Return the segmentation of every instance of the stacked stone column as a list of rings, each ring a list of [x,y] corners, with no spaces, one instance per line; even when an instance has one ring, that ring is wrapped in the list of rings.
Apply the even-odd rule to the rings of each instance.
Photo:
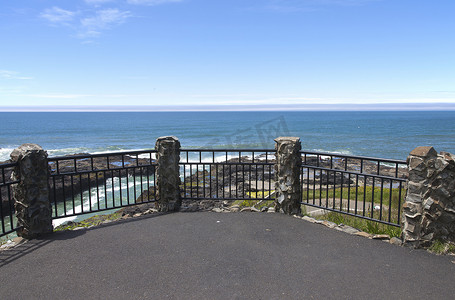
[[[455,156],[449,153],[442,152],[438,155],[433,147],[418,147],[409,154],[408,161],[409,176],[408,181],[406,198],[403,208],[403,242],[407,245],[418,247],[422,247],[430,246],[432,242],[439,239],[445,241],[455,242]]]
[[[180,143],[177,137],[171,136],[165,136],[157,139],[155,147],[157,152],[156,161],[157,159],[156,179],[157,193],[156,197],[159,211],[163,212],[174,211],[179,209],[181,205],[180,184],[179,159],[180,161]]]
[[[35,144],[24,144],[11,153],[11,159],[18,164],[15,168],[12,175],[12,180],[20,180],[20,182],[12,185],[13,198],[15,202],[15,210],[19,229],[17,231],[18,236],[29,239],[34,238],[46,233],[52,232],[52,211],[49,199],[49,188],[48,179],[49,177],[47,153],[39,146]]]
[[[276,157],[275,170],[275,189],[276,193],[275,198],[275,211],[282,211],[287,214],[299,214],[301,211],[301,189],[300,180],[301,158],[300,154],[301,146],[300,139],[297,137],[280,137],[275,140]]]

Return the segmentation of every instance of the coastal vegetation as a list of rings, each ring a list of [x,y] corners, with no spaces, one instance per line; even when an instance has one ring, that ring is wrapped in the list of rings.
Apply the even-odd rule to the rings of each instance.
[[[401,205],[406,191],[404,188],[398,189],[400,188],[385,188],[377,187],[368,186],[364,187],[360,186],[358,187],[352,186],[350,187],[343,187],[324,189],[314,189],[316,190],[308,189],[302,192],[302,199],[305,201],[312,200],[319,201],[319,200],[323,201],[327,199],[331,199],[356,200],[360,203],[364,201],[370,204],[373,202],[375,204],[383,204],[388,206],[390,201],[392,208],[398,209]]]
[[[439,255],[443,255],[450,254],[455,255],[455,243],[447,242],[437,239],[428,249],[428,251]]]
[[[356,217],[334,212],[329,212],[321,215],[313,217],[320,220],[325,220],[330,221],[339,225],[342,224],[347,225],[362,231],[372,234],[388,234],[391,238],[394,237],[400,238],[401,234],[401,228],[376,222]]]
[[[118,220],[122,217],[122,213],[120,211],[116,211],[116,212],[108,214],[96,215],[86,219],[79,222],[68,222],[57,227],[53,229],[55,231],[74,230],[75,228],[84,227],[90,227],[97,226],[103,223],[106,223],[106,221],[114,221]]]
[[[311,216],[319,220],[325,220],[330,221],[339,225],[342,224],[347,225],[362,231],[372,234],[386,234],[392,237],[401,237],[401,229],[397,227],[368,220],[353,216],[350,216],[342,213],[328,212],[316,216],[312,214],[308,213],[306,205],[302,205],[302,214],[304,215]],[[242,208],[249,207],[254,207],[260,210],[266,207],[273,207],[274,203],[274,199],[268,200],[257,200],[253,198],[261,198],[266,197],[270,194],[267,190],[264,195],[260,192],[254,192],[247,194],[252,199],[242,200],[238,200],[233,203],[233,205],[238,205]],[[393,196],[398,197],[399,190],[393,188],[392,195],[392,203],[398,203],[398,199]],[[367,186],[367,195],[369,195],[369,200],[371,201],[371,196],[372,188]],[[335,189],[335,197],[341,197],[341,189]],[[374,216],[378,218],[379,212],[373,212]],[[348,197],[347,192],[343,191],[343,197]],[[333,197],[333,189],[332,192],[328,197]],[[320,194],[325,197],[324,193]],[[389,190],[386,191],[389,195]],[[402,191],[403,194],[406,191]],[[384,213],[388,213],[385,210]],[[354,196],[353,200],[355,200]]]
[[[393,237],[400,238],[402,233],[400,228],[393,226],[372,221],[336,212],[327,212],[316,216],[308,213],[306,205],[302,205],[302,214],[309,216],[321,221],[329,221],[339,225],[346,225],[367,233],[374,235],[387,235],[391,238]],[[100,224],[120,220],[126,214],[121,210],[109,214],[96,215],[79,222],[69,222],[55,228],[55,231],[73,230],[79,228],[87,228],[100,225]],[[268,191],[263,195],[261,191],[247,194],[252,199],[244,200],[237,200],[232,202],[232,206],[238,205],[241,208],[250,207],[254,207],[260,210],[267,207],[273,207],[274,203],[274,199],[268,200],[263,200],[255,199],[255,197],[259,198],[268,197]],[[455,244],[437,239],[427,250],[431,252],[440,255],[455,254]]]

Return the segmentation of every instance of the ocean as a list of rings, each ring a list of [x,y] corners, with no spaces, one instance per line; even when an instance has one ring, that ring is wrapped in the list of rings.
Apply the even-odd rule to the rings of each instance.
[[[41,145],[52,156],[80,153],[99,153],[111,151],[146,149],[154,148],[156,138],[167,135],[173,135],[179,138],[183,148],[274,148],[274,139],[279,136],[297,136],[301,138],[303,150],[310,150],[395,159],[405,159],[411,150],[418,146],[433,146],[438,151],[444,151],[455,153],[455,111],[427,111],[315,112],[302,111],[296,112],[282,111],[249,112],[38,112],[0,112],[0,161],[8,160],[12,150],[24,143],[35,143]]]
[[[292,112],[276,111],[272,112],[52,112],[29,113],[23,112],[12,113],[0,112],[0,162],[8,159],[13,149],[24,143],[35,143],[41,145],[52,156],[81,153],[98,153],[128,150],[153,149],[157,138],[166,135],[173,135],[179,138],[183,148],[221,148],[274,149],[274,138],[281,136],[297,136],[301,138],[303,150],[329,152],[393,159],[406,159],[410,151],[419,146],[431,145],[438,151],[444,151],[455,153],[455,111],[371,112]],[[126,195],[128,181],[113,178],[107,181],[107,186],[114,188],[105,190],[103,186],[75,195],[76,199],[83,199],[73,208],[71,198],[66,199],[66,205],[62,202],[57,203],[59,214],[88,211],[91,205],[98,205],[93,199],[109,199],[119,191]],[[79,221],[101,212],[95,212],[90,214],[61,218],[53,220],[54,227],[69,221]],[[145,179],[141,177],[130,178],[130,187],[132,181],[149,180],[153,183],[154,178]],[[141,185],[128,191],[141,194]],[[4,226],[9,226],[11,220],[7,219]],[[115,200],[119,206],[121,197]],[[12,238],[14,234],[1,239]]]

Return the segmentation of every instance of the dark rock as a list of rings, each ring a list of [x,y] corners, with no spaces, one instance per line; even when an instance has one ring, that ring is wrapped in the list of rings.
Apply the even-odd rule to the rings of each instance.
[[[338,172],[331,172],[327,174],[323,174],[322,176],[318,175],[315,177],[324,185],[331,185],[348,184],[352,184],[355,182],[346,174],[345,174]]]
[[[69,155],[67,160],[62,160],[58,162],[58,171],[56,162],[49,162],[49,168],[50,174],[55,176],[49,177],[50,193],[50,200],[59,202],[76,193],[80,193],[105,183],[107,179],[115,177],[123,178],[129,176],[137,176],[142,175],[146,176],[155,173],[155,167],[150,165],[150,160],[141,158],[132,157],[127,155],[109,156],[109,160],[105,157],[96,157],[92,159],[88,158],[78,158],[79,155]],[[79,175],[69,175],[77,171],[84,173]],[[123,166],[136,166],[135,168],[123,169]],[[72,158],[76,159],[76,164]]]
[[[420,146],[422,147],[418,147],[411,151],[410,155],[412,156],[425,157],[436,156],[437,154],[436,150],[433,147],[429,146]]]
[[[155,193],[156,192],[156,188],[155,186],[151,186],[148,190],[144,190],[141,194],[136,200],[135,203],[140,203],[154,201],[156,200]]]

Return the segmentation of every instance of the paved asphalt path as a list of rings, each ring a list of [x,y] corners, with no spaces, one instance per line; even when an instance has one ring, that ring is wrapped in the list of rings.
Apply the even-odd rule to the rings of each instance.
[[[55,233],[44,239],[31,241],[10,250],[0,252],[0,299],[455,299],[455,256],[437,256],[421,250],[413,250],[378,241],[351,235],[281,214],[253,213],[224,213],[200,212],[147,216],[108,224],[93,229]]]

